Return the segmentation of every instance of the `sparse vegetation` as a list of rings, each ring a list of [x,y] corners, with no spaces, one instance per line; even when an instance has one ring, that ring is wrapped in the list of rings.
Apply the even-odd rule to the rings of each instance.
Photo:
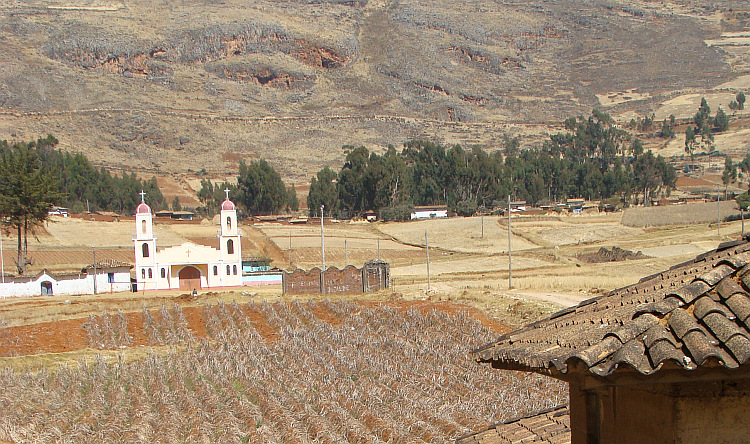
[[[384,442],[416,439],[420,442],[444,442],[490,423],[564,402],[568,393],[561,382],[540,376],[497,371],[477,365],[466,356],[467,346],[483,344],[495,336],[467,313],[405,311],[341,302],[321,301],[306,303],[221,304],[205,307],[203,317],[210,339],[192,345],[189,333],[179,333],[179,311],[160,310],[158,321],[144,310],[144,327],[153,332],[154,342],[177,344],[184,348],[131,363],[98,361],[36,374],[2,371],[3,388],[0,392],[0,439],[16,441],[39,441],[67,439],[83,442],[107,438],[118,441],[163,439],[170,442],[201,440],[240,441],[276,443],[293,441]],[[87,323],[92,346],[117,348],[124,325],[112,326],[112,316],[105,313]]]

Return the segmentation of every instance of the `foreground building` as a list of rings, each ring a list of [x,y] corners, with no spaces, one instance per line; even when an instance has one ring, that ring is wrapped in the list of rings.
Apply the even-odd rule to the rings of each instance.
[[[490,364],[495,368],[535,372],[568,382],[570,397],[569,411],[570,441],[575,444],[652,442],[657,443],[716,443],[745,442],[750,432],[750,296],[750,243],[744,240],[721,245],[715,250],[602,297],[593,298],[508,334],[472,352],[477,361]],[[487,442],[518,442],[497,432],[497,427],[458,439],[460,443]],[[535,434],[526,436],[526,442],[556,442]],[[557,442],[567,442],[563,433]]]
[[[144,201],[145,193],[141,193],[142,201],[137,208],[135,217],[136,235],[134,239],[136,286],[137,291],[168,289],[195,290],[222,287],[242,287],[242,267],[240,234],[237,224],[237,214],[235,204],[228,199],[229,190],[225,190],[227,196],[221,207],[220,218],[221,224],[218,249],[189,242],[157,251],[157,239],[153,230],[153,216],[150,208]]]

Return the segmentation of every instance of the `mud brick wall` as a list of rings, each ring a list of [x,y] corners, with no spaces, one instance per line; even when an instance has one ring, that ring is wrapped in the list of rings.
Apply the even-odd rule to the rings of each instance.
[[[328,268],[325,274],[325,295],[352,294],[363,293],[362,271],[353,266],[349,266],[344,269],[340,270],[334,267]]]
[[[321,294],[321,282],[320,269],[314,267],[312,270],[308,271],[297,269],[291,273],[287,272],[283,272],[283,293],[288,294]]]
[[[362,269],[363,281],[364,286],[363,287],[364,292],[373,292],[388,288],[390,287],[389,274],[389,264],[384,261],[377,261],[373,260],[366,263]]]
[[[335,267],[331,267],[326,270],[324,278],[325,284],[325,295],[333,295],[354,294],[377,291],[389,287],[389,265],[383,261],[369,261],[362,269],[350,266],[340,270]],[[309,271],[298,269],[291,272],[283,272],[283,290],[285,294],[323,294],[321,272],[317,267]]]

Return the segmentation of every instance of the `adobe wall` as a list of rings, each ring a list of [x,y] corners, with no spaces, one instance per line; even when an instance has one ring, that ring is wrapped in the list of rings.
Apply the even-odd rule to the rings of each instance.
[[[750,432],[750,379],[738,379],[662,384],[633,384],[582,390],[583,384],[570,383],[571,444],[587,444],[604,443],[623,444],[640,442],[668,443],[673,444],[728,443],[745,442]]]
[[[297,269],[291,273],[287,272],[284,272],[283,281],[283,293],[288,294],[321,294],[321,288],[320,269],[314,267],[312,270],[308,271]]]
[[[335,268],[328,268],[325,274],[325,295],[352,294],[363,293],[363,283],[361,270],[353,266],[349,266],[342,270]]]
[[[314,294],[337,295],[365,293],[378,291],[386,288],[390,285],[389,276],[389,265],[383,261],[370,261],[361,268],[350,266],[340,270],[335,267],[331,267],[326,270],[325,275],[321,278],[321,271],[317,268],[307,271],[299,269],[283,273],[283,293],[288,294]],[[326,288],[323,289],[323,282]]]

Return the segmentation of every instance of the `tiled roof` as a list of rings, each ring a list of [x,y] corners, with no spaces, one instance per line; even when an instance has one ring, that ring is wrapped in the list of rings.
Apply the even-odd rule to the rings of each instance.
[[[461,437],[456,440],[456,444],[494,444],[527,443],[570,444],[571,440],[570,417],[567,405],[563,405],[522,417],[509,420],[492,426],[485,430]]]
[[[607,295],[588,300],[521,329],[504,335],[497,340],[474,351],[473,355],[479,362],[492,362],[494,367],[524,370],[557,376],[567,373],[573,364],[582,363],[590,372],[605,377],[621,366],[629,366],[643,374],[653,374],[665,365],[694,369],[706,363],[716,363],[730,370],[746,363],[750,357],[750,280],[750,243],[744,240],[720,245],[718,249],[704,254],[695,259],[644,279],[637,284],[616,290]]]
[[[102,259],[104,260],[97,261],[96,264],[90,264],[83,268],[86,270],[100,269],[123,268],[121,267],[133,268],[132,264],[113,259]]]

